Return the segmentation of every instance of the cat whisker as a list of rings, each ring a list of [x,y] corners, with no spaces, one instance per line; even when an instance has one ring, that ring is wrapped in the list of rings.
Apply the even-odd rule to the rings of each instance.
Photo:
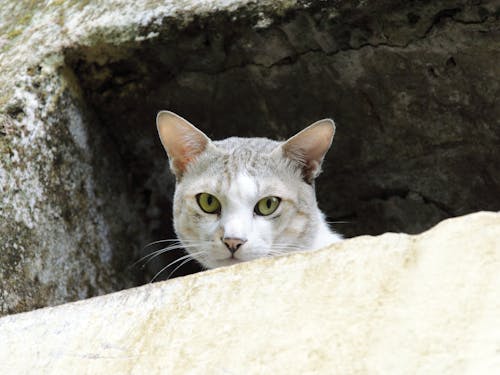
[[[148,247],[152,246],[156,244],[168,242],[179,242],[179,240],[177,239],[161,239],[163,240],[158,240],[151,242],[147,244],[143,247],[143,250],[147,248]]]
[[[271,248],[273,249],[270,249],[269,254],[280,254],[289,253],[290,251],[290,249],[283,248],[279,249],[275,248]]]
[[[326,221],[326,223],[331,224],[352,224],[352,222],[350,221]]]
[[[143,256],[133,263],[131,266],[132,267],[145,260],[146,260],[145,264],[157,256],[169,251],[172,251],[184,248],[183,246],[170,246],[172,247],[163,248],[147,254]]]
[[[270,250],[267,255],[269,257],[289,254],[293,252],[301,251],[306,250],[301,246],[297,245],[285,244],[274,244],[270,249]]]
[[[208,260],[209,259],[208,252],[205,252],[197,256],[198,258],[198,262],[202,270],[205,271],[209,269],[205,264]]]
[[[151,259],[156,257],[167,252],[177,250],[184,250],[194,248],[196,248],[200,246],[199,244],[193,244],[189,245],[179,245],[171,246],[161,249],[155,251],[147,255],[152,257],[147,261],[148,263]]]
[[[299,251],[301,250],[305,250],[303,246],[295,245],[274,245],[270,248],[273,249],[286,249]]]
[[[287,251],[289,252],[270,252],[265,256],[268,257],[276,257],[288,255],[292,253],[292,252]]]
[[[304,248],[297,246],[273,246],[269,249],[274,250],[284,251],[289,250],[300,250]]]
[[[144,264],[141,266],[144,266],[155,258],[162,254],[172,251],[189,248],[196,247],[196,245],[189,245],[175,244],[152,252],[142,257],[133,263],[130,267],[133,267],[139,263],[145,260]]]
[[[155,274],[155,276],[151,279],[150,283],[154,282],[155,279],[165,270],[172,265],[177,263],[187,258],[191,258],[195,259],[195,255],[196,256],[205,252],[205,251],[195,253],[186,255],[177,259],[172,262],[171,262],[166,266],[162,268],[159,272]]]
[[[289,254],[299,251],[296,249],[273,249],[269,251],[268,254],[274,255]]]
[[[170,278],[175,272],[176,271],[184,265],[194,260],[196,260],[196,258],[192,257],[185,260],[179,265],[171,272],[169,274],[166,279],[169,280]]]
[[[171,242],[180,244],[181,242],[179,239],[164,239],[155,241],[149,243],[143,247],[143,250],[151,246],[162,243]],[[186,239],[182,241],[183,242],[185,243],[200,242],[199,240],[192,240]],[[209,241],[208,241],[206,242],[211,242]]]

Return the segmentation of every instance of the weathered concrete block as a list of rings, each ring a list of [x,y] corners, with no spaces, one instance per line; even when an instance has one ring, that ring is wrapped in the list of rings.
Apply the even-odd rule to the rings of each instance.
[[[0,318],[0,373],[72,373],[113,374],[118,373],[219,374],[416,374],[492,374],[500,372],[500,213],[485,212],[444,221],[429,231],[417,236],[390,233],[377,237],[360,237],[337,244],[327,249],[241,264],[64,305]]]

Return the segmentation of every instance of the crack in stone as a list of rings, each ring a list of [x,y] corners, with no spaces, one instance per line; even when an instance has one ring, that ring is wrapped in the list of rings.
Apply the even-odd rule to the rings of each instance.
[[[438,12],[433,18],[432,22],[422,35],[402,44],[393,44],[384,42],[376,43],[363,43],[356,47],[340,48],[330,52],[326,52],[320,48],[313,48],[287,56],[271,64],[264,64],[253,62],[229,66],[213,72],[208,72],[201,70],[189,70],[183,71],[189,73],[203,73],[209,75],[214,75],[223,74],[235,70],[244,69],[248,67],[255,67],[263,69],[272,69],[276,67],[296,64],[299,59],[305,56],[312,54],[319,53],[327,57],[331,57],[343,52],[358,51],[368,48],[378,49],[382,48],[402,50],[406,49],[414,44],[424,40],[428,37],[438,24],[445,19],[451,20],[455,23],[466,26],[471,25],[477,25],[487,23],[487,16],[478,21],[466,21],[458,19],[454,16],[463,9],[457,8],[445,9]]]
[[[423,199],[424,203],[433,205],[434,206],[438,209],[443,212],[449,217],[453,217],[457,216],[457,213],[455,212],[449,207],[443,203],[424,195],[420,193],[415,193],[417,194]]]

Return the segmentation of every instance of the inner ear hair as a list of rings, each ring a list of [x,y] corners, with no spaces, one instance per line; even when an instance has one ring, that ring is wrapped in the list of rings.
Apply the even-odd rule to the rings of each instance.
[[[210,140],[205,134],[189,122],[180,116],[170,111],[160,111],[157,116],[156,121],[158,131],[161,142],[168,156],[172,171],[179,179],[185,171],[188,165],[200,154],[205,150]]]
[[[305,181],[312,184],[314,180],[321,172],[321,165],[325,155],[331,145],[335,132],[335,125],[333,120],[329,119],[324,119],[316,122],[306,128],[287,140],[282,146],[283,152],[285,156],[301,165]]]

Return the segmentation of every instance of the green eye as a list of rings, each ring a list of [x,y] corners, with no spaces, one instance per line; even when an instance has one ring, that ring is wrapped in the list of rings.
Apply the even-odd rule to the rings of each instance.
[[[262,216],[267,216],[275,212],[279,205],[281,201],[281,199],[277,197],[271,196],[262,199],[257,203],[254,209],[255,213]]]
[[[198,203],[200,207],[204,212],[212,214],[215,213],[219,213],[220,211],[221,206],[219,200],[214,196],[208,193],[201,193],[196,195],[196,198]]]

